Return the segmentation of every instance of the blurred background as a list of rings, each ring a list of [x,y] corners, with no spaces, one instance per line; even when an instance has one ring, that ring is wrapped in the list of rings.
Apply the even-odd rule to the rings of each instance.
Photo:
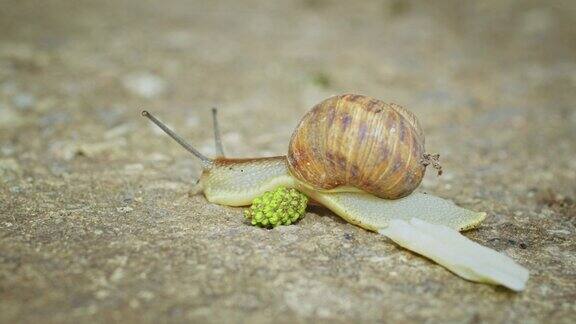
[[[286,1],[170,1],[0,0],[0,309],[0,319],[7,322],[39,320],[72,321],[108,318],[115,320],[167,320],[310,321],[315,320],[412,321],[515,321],[574,318],[576,193],[576,5],[574,1],[348,1],[312,0]],[[472,209],[489,211],[485,225],[468,237],[511,256],[534,272],[528,291],[516,297],[499,289],[470,284],[427,261],[395,247],[373,234],[345,223],[326,211],[313,211],[298,225],[268,233],[245,225],[241,210],[212,205],[188,192],[200,173],[199,163],[140,116],[141,109],[150,110],[209,156],[214,155],[210,108],[218,106],[226,153],[234,158],[285,154],[291,132],[304,113],[320,100],[339,93],[361,93],[406,106],[418,116],[426,134],[427,150],[441,153],[445,174],[440,178],[428,173],[422,188]]]

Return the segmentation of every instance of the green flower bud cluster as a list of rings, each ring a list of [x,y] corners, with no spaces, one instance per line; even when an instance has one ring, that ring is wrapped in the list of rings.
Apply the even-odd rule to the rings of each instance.
[[[251,207],[244,212],[246,219],[250,220],[252,225],[267,228],[272,228],[281,225],[289,225],[297,221],[305,212],[308,201],[308,197],[294,188],[279,187],[274,190],[266,192],[261,196],[254,199]]]

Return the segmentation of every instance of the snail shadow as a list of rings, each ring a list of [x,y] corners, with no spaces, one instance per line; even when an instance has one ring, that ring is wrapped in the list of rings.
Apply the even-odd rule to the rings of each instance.
[[[336,222],[342,224],[349,224],[349,223],[339,216],[337,215],[329,209],[321,205],[317,204],[312,204],[308,206],[307,211],[308,213],[312,213],[318,216],[323,217],[328,217],[335,221]]]

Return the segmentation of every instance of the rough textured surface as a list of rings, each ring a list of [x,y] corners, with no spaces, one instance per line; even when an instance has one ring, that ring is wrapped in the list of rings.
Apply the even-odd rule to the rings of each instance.
[[[5,0],[0,3],[0,322],[159,321],[302,322],[318,320],[468,322],[568,322],[576,317],[576,278],[576,185],[576,53],[575,6],[573,1],[488,1],[461,5],[459,1],[424,2],[364,1],[360,4],[324,0],[219,2],[163,1],[28,1]],[[309,107],[332,94],[358,92],[407,106],[418,116],[425,131],[428,152],[441,152],[445,174],[438,178],[430,171],[421,189],[451,199],[465,207],[489,212],[484,225],[466,234],[469,238],[507,254],[532,271],[525,293],[515,294],[501,288],[466,282],[431,262],[395,246],[384,238],[346,223],[321,208],[312,209],[298,225],[265,230],[247,225],[241,209],[217,206],[188,193],[199,174],[199,163],[138,115],[142,106],[153,111],[209,155],[213,153],[209,107],[219,105],[226,150],[232,156],[263,156],[284,153],[293,127]]]

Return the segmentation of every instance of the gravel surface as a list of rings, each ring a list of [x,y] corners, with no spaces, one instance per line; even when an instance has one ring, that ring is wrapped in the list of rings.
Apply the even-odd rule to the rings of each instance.
[[[576,318],[576,104],[576,6],[573,1],[487,1],[462,3],[458,1],[340,1],[318,0],[286,1],[86,1],[4,0],[0,2],[0,310],[0,322],[252,322],[465,322],[570,323]],[[290,134],[301,117],[312,105],[329,96],[345,92],[361,93],[404,105],[418,116],[425,132],[428,151],[441,153],[444,175],[427,174],[420,190],[450,199],[467,208],[489,213],[481,227],[464,235],[509,256],[532,271],[526,291],[519,293],[463,280],[434,263],[402,249],[380,236],[347,223],[327,210],[313,207],[297,225],[265,230],[247,225],[241,209],[215,205],[190,192],[201,170],[198,162],[138,114],[143,107],[153,112],[209,156],[214,154],[209,107],[219,106],[225,149],[231,157],[252,157],[285,154]]]

